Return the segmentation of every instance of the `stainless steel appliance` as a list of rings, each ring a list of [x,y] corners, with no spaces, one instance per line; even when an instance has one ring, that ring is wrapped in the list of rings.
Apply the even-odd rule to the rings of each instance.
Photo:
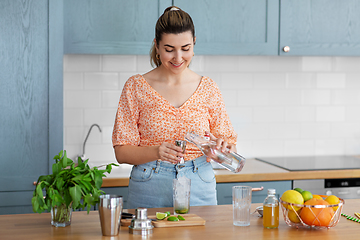
[[[258,158],[255,159],[284,169],[290,171],[305,171],[328,170],[360,169],[360,158],[353,156],[310,156],[308,157],[280,157]],[[333,179],[321,179],[299,180],[293,180],[293,188],[298,187],[312,192],[313,193],[324,195],[331,195],[333,194],[343,199],[360,198],[360,178],[346,178],[336,179],[336,172]]]

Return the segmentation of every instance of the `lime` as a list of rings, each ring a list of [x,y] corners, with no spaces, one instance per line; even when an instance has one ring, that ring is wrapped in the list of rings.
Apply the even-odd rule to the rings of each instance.
[[[178,209],[174,211],[179,214],[184,214],[188,213],[189,209],[187,208],[183,208],[185,209]]]
[[[179,219],[177,217],[173,216],[169,216],[167,219],[167,221],[179,221]]]
[[[172,214],[168,211],[164,213],[168,214],[167,215],[167,217],[171,215]]]
[[[158,220],[162,220],[166,218],[167,217],[167,213],[157,212],[156,213],[156,217]]]
[[[294,190],[300,192],[298,193],[302,193],[304,190],[300,188],[294,188]]]
[[[182,221],[186,220],[185,219],[183,216],[179,215],[178,214],[177,218]]]
[[[311,192],[307,191],[303,191],[304,192],[301,192],[302,197],[303,195],[304,201],[305,202],[313,198],[313,196]]]

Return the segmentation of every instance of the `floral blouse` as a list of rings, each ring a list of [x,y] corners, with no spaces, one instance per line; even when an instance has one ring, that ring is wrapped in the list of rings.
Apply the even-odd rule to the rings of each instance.
[[[207,77],[202,77],[199,86],[190,98],[180,107],[176,108],[151,87],[142,75],[134,75],[128,79],[124,86],[120,99],[117,112],[112,136],[113,146],[122,145],[147,146],[160,145],[163,141],[173,142],[176,140],[184,140],[184,136],[186,132],[195,132],[200,135],[204,135],[206,130],[211,132],[214,136],[224,138],[231,143],[236,144],[237,135],[234,130],[227,114],[220,90],[214,81]],[[202,155],[201,151],[193,144],[187,143],[186,150],[184,156],[185,161],[194,159]]]

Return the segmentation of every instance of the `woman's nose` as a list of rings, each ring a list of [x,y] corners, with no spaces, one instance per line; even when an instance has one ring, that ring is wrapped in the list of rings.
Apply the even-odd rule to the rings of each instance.
[[[177,61],[181,61],[182,59],[182,53],[180,51],[176,51],[175,54],[174,59]]]

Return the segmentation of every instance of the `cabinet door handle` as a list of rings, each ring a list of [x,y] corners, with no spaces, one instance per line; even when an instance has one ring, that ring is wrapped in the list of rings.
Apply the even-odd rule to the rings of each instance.
[[[261,191],[265,188],[262,186],[259,188],[252,188],[252,191]]]
[[[284,48],[283,46],[283,51],[287,53],[288,52],[290,51],[290,47],[289,46],[285,46]]]

